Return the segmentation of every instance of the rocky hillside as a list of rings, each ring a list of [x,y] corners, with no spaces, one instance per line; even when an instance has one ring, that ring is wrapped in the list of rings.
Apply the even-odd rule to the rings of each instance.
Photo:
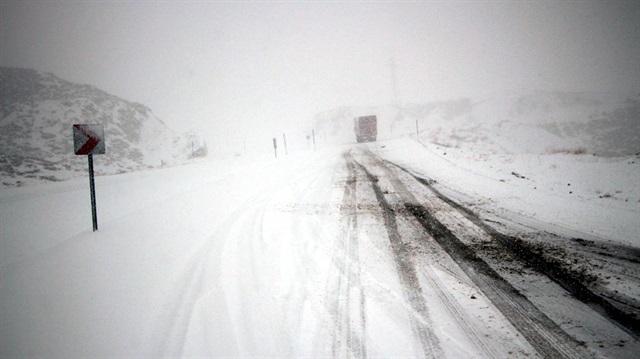
[[[72,83],[61,79],[52,74],[26,69],[0,67],[0,177],[3,186],[16,186],[43,181],[58,181],[81,175],[86,175],[86,156],[75,156],[73,152],[72,123],[97,123],[105,126],[106,154],[95,157],[95,167],[97,174],[112,174],[170,165],[184,162],[194,155],[199,156],[206,155],[206,144],[194,134],[179,134],[172,131],[145,106],[127,101],[91,86]]]
[[[415,135],[417,122],[421,140],[428,141],[447,147],[467,147],[481,152],[500,153],[538,153],[571,152],[593,153],[604,156],[620,156],[633,155],[640,152],[640,96],[618,96],[600,93],[532,92],[524,94],[505,95],[481,100],[463,99],[398,106],[364,107],[341,107],[316,115],[315,123],[318,134],[333,143],[346,143],[354,141],[353,128],[353,118],[362,115],[377,114],[379,121],[379,138],[394,138],[406,135]]]

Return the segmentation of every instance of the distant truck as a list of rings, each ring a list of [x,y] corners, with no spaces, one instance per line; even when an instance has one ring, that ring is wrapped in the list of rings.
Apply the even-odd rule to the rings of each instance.
[[[367,142],[371,142],[376,141],[377,131],[377,119],[375,115],[368,116],[362,116],[354,118],[354,130],[356,137],[357,143]]]

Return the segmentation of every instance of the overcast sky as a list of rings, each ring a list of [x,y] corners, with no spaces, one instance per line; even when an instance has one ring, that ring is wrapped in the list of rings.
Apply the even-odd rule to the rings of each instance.
[[[392,102],[389,63],[392,58],[397,62],[398,90],[401,102],[420,102],[464,96],[481,97],[500,92],[526,89],[640,92],[640,6],[640,2],[601,1],[469,2],[367,3],[256,3],[110,2],[0,2],[0,64],[48,71],[70,81],[88,83],[129,100],[145,103],[173,128],[203,128],[210,135],[242,132],[252,127],[256,131],[278,131],[309,126],[314,113],[342,105],[378,105]]]

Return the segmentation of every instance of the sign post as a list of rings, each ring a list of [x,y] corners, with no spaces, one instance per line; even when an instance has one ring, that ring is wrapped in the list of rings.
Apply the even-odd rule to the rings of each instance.
[[[283,138],[283,143],[284,147],[285,155],[288,155],[288,151],[287,146],[286,137],[285,133],[282,134]]]
[[[93,230],[94,232],[98,230],[97,215],[94,174],[93,161],[93,154],[104,154],[105,152],[104,130],[102,125],[73,124],[74,152],[77,155],[88,155],[88,160],[89,178],[92,216]]]
[[[277,141],[275,137],[273,139],[273,145],[275,158],[277,159]]]
[[[88,157],[89,176],[90,184],[91,205],[92,213],[93,232],[98,231],[97,214],[96,202],[95,189],[94,173],[93,164],[93,154],[89,154]]]

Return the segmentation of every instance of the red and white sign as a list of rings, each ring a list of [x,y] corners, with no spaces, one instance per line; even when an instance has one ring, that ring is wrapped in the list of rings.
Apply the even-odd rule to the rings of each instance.
[[[73,124],[74,152],[76,155],[105,154],[104,130],[102,125],[96,124]]]

